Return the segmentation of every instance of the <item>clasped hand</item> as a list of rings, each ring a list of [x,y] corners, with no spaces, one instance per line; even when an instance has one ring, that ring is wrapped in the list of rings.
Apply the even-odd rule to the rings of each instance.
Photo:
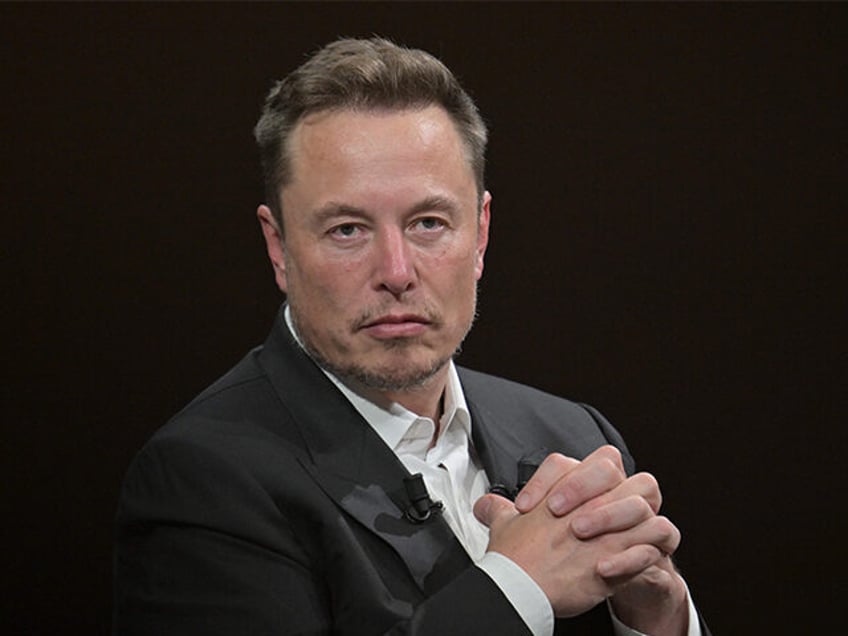
[[[511,559],[533,578],[549,599],[557,617],[569,617],[584,613],[606,598],[610,598],[617,616],[629,627],[652,634],[685,634],[688,612],[685,586],[673,566],[670,558],[680,543],[680,532],[668,519],[659,515],[661,496],[657,480],[646,472],[627,477],[618,449],[604,445],[582,461],[555,454],[547,457],[513,503],[496,495],[486,495],[476,502],[473,513],[491,530],[488,551],[498,552]]]

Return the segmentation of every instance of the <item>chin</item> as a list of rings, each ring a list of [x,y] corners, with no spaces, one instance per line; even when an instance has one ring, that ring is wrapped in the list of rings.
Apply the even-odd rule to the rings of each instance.
[[[380,356],[380,360],[351,360],[339,365],[331,365],[330,370],[340,377],[350,379],[374,390],[393,392],[416,389],[426,385],[450,361],[451,356],[439,357],[431,353],[426,356],[411,356],[407,354],[402,355]]]

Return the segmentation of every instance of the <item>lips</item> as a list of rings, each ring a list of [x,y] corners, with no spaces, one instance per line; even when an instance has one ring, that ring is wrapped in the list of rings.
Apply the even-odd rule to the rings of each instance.
[[[430,326],[431,321],[424,317],[416,314],[400,314],[398,315],[385,315],[369,320],[362,325],[361,329],[377,339],[412,337],[422,334]]]
[[[422,323],[423,324],[427,324],[431,321],[421,316],[412,314],[404,314],[402,315],[389,315],[383,316],[370,320],[363,325],[366,328],[382,324]]]

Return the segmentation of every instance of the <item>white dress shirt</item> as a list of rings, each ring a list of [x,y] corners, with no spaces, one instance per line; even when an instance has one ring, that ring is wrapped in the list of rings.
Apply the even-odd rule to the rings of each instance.
[[[421,473],[431,499],[444,503],[443,513],[448,524],[476,566],[482,569],[501,590],[535,636],[549,636],[553,633],[554,617],[550,603],[541,589],[529,575],[509,558],[496,552],[487,552],[489,529],[477,520],[472,510],[475,501],[488,492],[489,481],[474,451],[471,436],[472,422],[455,366],[451,360],[443,401],[443,406],[435,445],[431,445],[437,430],[433,419],[419,416],[397,403],[393,403],[386,409],[371,402],[353,391],[331,373],[323,371],[396,455],[411,474]],[[689,636],[701,636],[698,619],[690,596],[689,607]],[[619,636],[645,636],[619,622],[610,608],[615,633]],[[299,342],[287,305],[285,315],[289,328]]]

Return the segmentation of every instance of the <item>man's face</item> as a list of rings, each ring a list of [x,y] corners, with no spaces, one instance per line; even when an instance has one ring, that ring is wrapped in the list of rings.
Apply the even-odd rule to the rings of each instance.
[[[281,194],[285,239],[280,243],[267,207],[259,210],[279,286],[287,295],[294,323],[309,352],[324,366],[340,376],[388,392],[414,388],[444,374],[447,363],[470,328],[475,312],[477,280],[481,277],[489,223],[489,194],[479,208],[475,180],[461,139],[445,110],[435,106],[417,110],[356,112],[348,110],[317,113],[300,122],[290,139],[292,178]],[[273,242],[281,246],[275,256]]]

